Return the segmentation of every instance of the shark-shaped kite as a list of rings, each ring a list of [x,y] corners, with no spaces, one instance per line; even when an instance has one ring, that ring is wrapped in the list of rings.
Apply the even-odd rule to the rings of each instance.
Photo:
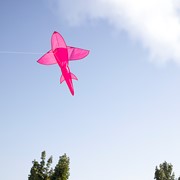
[[[49,51],[38,60],[37,62],[41,64],[46,65],[58,64],[62,72],[62,74],[60,78],[60,83],[64,82],[62,81],[66,81],[66,82],[72,95],[74,95],[74,90],[73,86],[72,79],[78,80],[76,76],[72,73],[71,73],[68,65],[69,61],[82,59],[82,58],[86,57],[89,53],[89,50],[86,50],[74,47],[67,46],[63,38],[58,32],[54,32],[52,35],[51,40],[51,50]]]

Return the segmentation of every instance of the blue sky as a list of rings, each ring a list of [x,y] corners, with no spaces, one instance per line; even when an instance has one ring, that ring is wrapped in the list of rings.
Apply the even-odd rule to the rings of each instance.
[[[53,5],[47,1],[13,1],[8,0],[0,2],[0,18],[1,22],[0,45],[0,51],[33,52],[44,53],[50,49],[50,40],[52,33],[56,30],[63,35],[68,45],[91,50],[89,56],[81,61],[71,62],[70,67],[72,72],[80,79],[74,82],[75,96],[71,95],[65,83],[59,85],[59,80],[61,73],[58,66],[43,66],[35,62],[42,56],[38,54],[0,54],[0,105],[1,109],[0,118],[0,138],[1,146],[0,150],[1,158],[0,168],[1,172],[1,179],[12,180],[23,180],[27,178],[34,159],[39,160],[41,151],[46,150],[48,156],[53,155],[55,165],[60,155],[67,153],[71,161],[70,180],[97,180],[120,179],[153,180],[155,166],[166,160],[174,165],[174,171],[178,177],[180,173],[179,169],[180,165],[179,157],[180,145],[179,141],[180,113],[180,72],[178,55],[175,44],[173,50],[168,47],[161,46],[163,39],[159,39],[159,44],[150,37],[147,41],[146,34],[139,36],[141,26],[134,26],[135,34],[129,28],[132,23],[125,23],[122,27],[116,26],[113,17],[108,14],[98,14],[90,9],[85,9],[80,13],[83,18],[77,17],[76,21],[72,18],[78,14],[80,9],[61,0],[58,7],[55,0]],[[81,7],[81,1],[76,0],[77,7]],[[167,38],[166,44],[174,41]],[[164,49],[165,57],[161,55]],[[125,8],[123,12],[129,12]],[[136,23],[138,21],[129,21]]]

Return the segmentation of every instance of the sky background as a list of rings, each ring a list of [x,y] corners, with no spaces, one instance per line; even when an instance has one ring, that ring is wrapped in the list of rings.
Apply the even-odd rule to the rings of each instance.
[[[42,150],[46,150],[48,157],[53,155],[53,166],[58,162],[59,156],[65,153],[70,157],[70,180],[107,180],[111,179],[118,180],[152,180],[154,176],[155,166],[165,161],[173,164],[176,177],[180,176],[180,161],[179,157],[180,147],[180,109],[180,69],[179,65],[180,59],[180,24],[179,5],[176,0],[153,0],[144,2],[140,0],[135,1],[129,0],[102,0],[75,0],[71,1],[59,0],[36,0],[27,1],[19,0],[13,1],[0,1],[0,111],[0,179],[9,180],[27,180],[34,159],[39,161]],[[50,38],[54,31],[60,32],[68,45],[90,50],[90,55],[81,61],[70,62],[70,69],[78,77],[79,81],[74,81],[75,97],[71,95],[65,83],[60,85],[59,81],[61,74],[58,65],[46,66],[40,65],[36,61],[46,52],[50,49]],[[3,53],[3,51],[14,52],[30,52],[43,54],[33,54]]]

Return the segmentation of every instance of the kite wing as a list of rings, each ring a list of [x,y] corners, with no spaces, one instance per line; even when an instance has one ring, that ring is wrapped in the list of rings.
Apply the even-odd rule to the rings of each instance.
[[[68,46],[67,48],[68,50],[68,59],[71,60],[77,60],[81,59],[85,57],[89,54],[89,50],[86,50],[78,48]]]
[[[44,65],[50,65],[58,63],[57,62],[51,49],[50,51],[49,51],[38,60],[37,62]]]

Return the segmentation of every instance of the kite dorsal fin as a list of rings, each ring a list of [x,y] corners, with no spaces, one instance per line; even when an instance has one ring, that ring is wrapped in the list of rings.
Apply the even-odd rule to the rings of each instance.
[[[62,83],[65,79],[63,75],[61,75],[60,79],[60,83]]]
[[[71,79],[73,79],[78,80],[78,79],[72,72],[71,74]]]

